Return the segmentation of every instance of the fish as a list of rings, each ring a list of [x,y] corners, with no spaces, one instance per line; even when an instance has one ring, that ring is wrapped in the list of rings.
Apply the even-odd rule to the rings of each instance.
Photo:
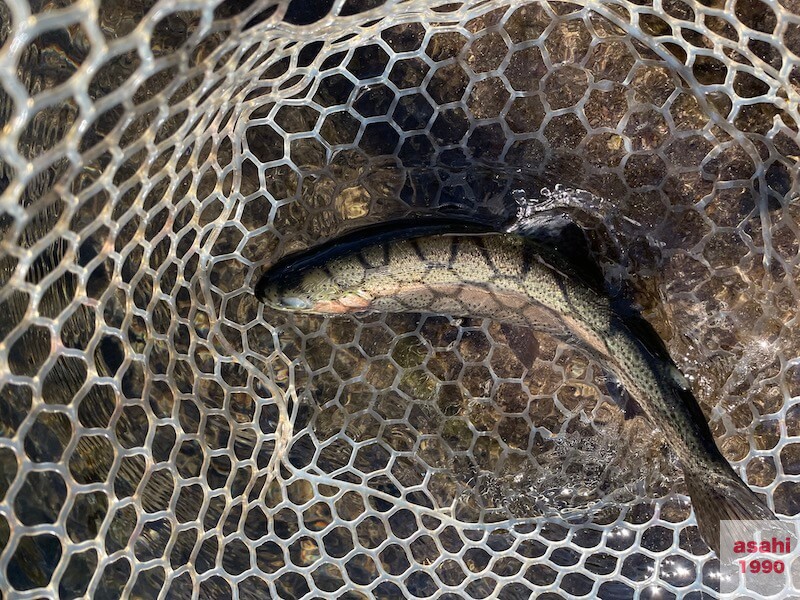
[[[481,317],[546,333],[574,346],[593,358],[625,392],[626,403],[633,402],[644,417],[661,430],[680,463],[701,536],[712,550],[720,556],[720,521],[734,521],[731,527],[741,535],[752,534],[752,521],[778,520],[768,506],[743,482],[719,450],[701,408],[687,380],[669,354],[664,342],[645,318],[629,302],[606,293],[602,286],[581,276],[580,265],[562,258],[558,248],[538,242],[534,237],[499,231],[492,226],[449,218],[411,219],[354,229],[340,237],[282,257],[262,274],[254,289],[257,299],[272,309],[331,316],[353,313],[434,313],[458,318]]]

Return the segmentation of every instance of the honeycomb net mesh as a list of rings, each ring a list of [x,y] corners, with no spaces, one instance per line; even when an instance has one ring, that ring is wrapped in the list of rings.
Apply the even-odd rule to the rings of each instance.
[[[256,301],[251,289],[264,269],[286,253],[356,227],[416,212],[456,212],[492,222],[542,210],[565,213],[583,228],[608,281],[639,303],[692,383],[725,457],[780,516],[800,513],[799,205],[800,5],[794,0],[449,2],[353,0],[330,2],[6,0],[0,1],[0,597],[244,597],[640,598],[714,597],[719,583],[718,562],[699,536],[678,465],[654,423],[625,416],[608,398],[600,368],[573,348],[542,335],[485,320],[423,315],[377,315],[328,319],[271,312]]]

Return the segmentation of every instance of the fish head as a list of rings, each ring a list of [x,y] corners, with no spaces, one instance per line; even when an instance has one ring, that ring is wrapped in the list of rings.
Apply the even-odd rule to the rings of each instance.
[[[367,293],[338,281],[323,267],[312,267],[312,268],[295,271],[266,272],[256,288],[256,294],[262,302],[274,309],[280,310],[313,314],[337,314],[368,311],[371,307],[372,299]]]

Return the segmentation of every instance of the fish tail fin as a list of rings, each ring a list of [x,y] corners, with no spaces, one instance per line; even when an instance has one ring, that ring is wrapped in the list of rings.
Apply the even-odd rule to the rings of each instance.
[[[763,529],[752,521],[777,521],[777,517],[767,506],[745,483],[741,481],[732,469],[728,468],[729,473],[723,473],[713,470],[708,470],[695,472],[685,471],[685,478],[701,536],[706,543],[719,557],[721,545],[721,521],[732,521],[730,528],[732,539],[743,540],[754,540],[756,532]]]

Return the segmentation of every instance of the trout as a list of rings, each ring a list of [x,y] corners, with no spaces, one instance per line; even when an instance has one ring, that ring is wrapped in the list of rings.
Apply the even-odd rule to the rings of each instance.
[[[265,272],[255,287],[256,298],[275,309],[323,315],[369,312],[420,312],[462,317],[481,317],[545,332],[584,351],[618,381],[646,418],[663,431],[668,444],[679,459],[703,540],[720,555],[720,520],[740,521],[742,536],[751,532],[744,521],[777,520],[774,514],[752,490],[742,481],[718,449],[704,415],[688,383],[650,324],[628,303],[612,300],[604,290],[582,278],[579,271],[552,248],[524,236],[493,231],[487,226],[467,222],[440,220],[427,221],[412,220],[358,229],[318,246],[285,256]]]

